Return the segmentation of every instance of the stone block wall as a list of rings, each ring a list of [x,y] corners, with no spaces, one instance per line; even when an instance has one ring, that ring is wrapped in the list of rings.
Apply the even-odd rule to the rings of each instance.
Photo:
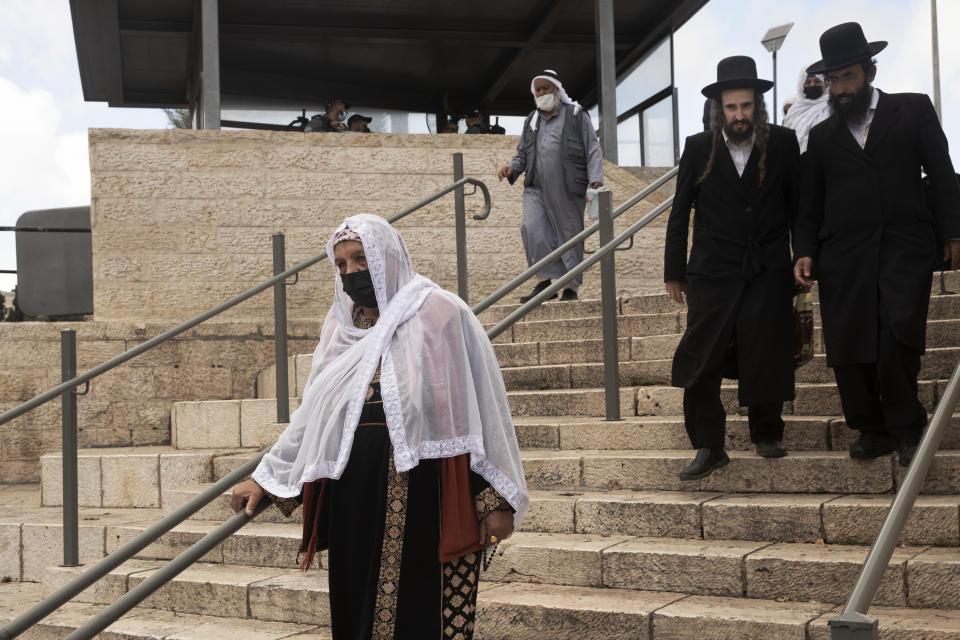
[[[274,363],[273,325],[251,322],[211,322],[197,327],[93,380],[88,394],[78,398],[79,447],[135,446],[170,443],[171,407],[178,400],[255,398],[257,373]],[[77,330],[78,371],[83,372],[171,328],[169,323],[92,322],[62,323],[0,323],[0,411],[4,411],[60,383],[60,329]],[[39,456],[61,448],[61,401],[54,400],[0,427],[0,484],[39,481]],[[291,353],[312,351],[319,336],[321,322],[295,321],[288,324]]]
[[[348,215],[364,212],[389,217],[452,183],[452,153],[463,152],[465,174],[483,180],[490,189],[493,209],[485,222],[470,219],[483,204],[479,194],[467,197],[470,300],[477,301],[526,267],[520,236],[522,186],[497,182],[496,171],[513,156],[517,138],[501,136],[371,134],[304,134],[292,132],[90,130],[95,319],[86,323],[0,323],[0,412],[59,384],[59,331],[71,327],[78,331],[79,371],[88,369],[267,279],[272,273],[271,234],[286,234],[288,266],[321,253],[332,230]],[[175,401],[255,397],[256,374],[273,363],[272,294],[267,291],[215,319],[93,381],[89,395],[79,398],[80,447],[163,444],[170,443],[170,410]],[[56,400],[0,428],[0,483],[38,481],[40,455],[60,448],[60,403]],[[448,289],[456,290],[453,197],[451,193],[398,223],[418,270]],[[333,269],[325,261],[302,273],[298,285],[288,288],[290,354],[313,352],[332,291]],[[617,253],[619,293],[627,294],[660,290],[665,215],[638,235],[634,250]],[[647,182],[615,166],[605,166],[606,180],[618,203],[640,190]],[[661,192],[623,216],[615,225],[622,229],[665,198]],[[599,272],[586,275],[583,294],[599,296]],[[512,303],[531,283],[505,300]]]
[[[348,215],[363,212],[389,217],[452,183],[452,153],[463,152],[466,175],[483,180],[491,191],[492,212],[485,222],[469,219],[482,206],[480,195],[467,197],[470,300],[478,300],[526,267],[519,231],[523,186],[497,182],[496,172],[514,153],[517,137],[494,136],[378,134],[357,135],[246,131],[166,131],[90,130],[94,264],[95,318],[103,320],[185,320],[270,276],[272,267],[271,235],[280,232],[286,235],[288,266],[322,252],[332,230]],[[451,193],[398,223],[419,271],[447,288],[456,290],[453,197]],[[639,250],[619,253],[618,288],[623,294],[659,289],[664,218],[643,234]],[[327,262],[305,271],[298,285],[288,289],[290,319],[321,319],[328,306],[333,272]],[[641,189],[645,181],[611,164],[604,169],[617,203]],[[228,318],[265,320],[271,317],[272,298],[267,292],[229,312]],[[593,272],[586,277],[585,295],[599,294],[599,275]],[[620,226],[644,213],[663,196],[634,209]]]

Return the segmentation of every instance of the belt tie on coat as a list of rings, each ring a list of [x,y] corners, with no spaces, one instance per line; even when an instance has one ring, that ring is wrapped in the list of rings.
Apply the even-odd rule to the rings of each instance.
[[[716,239],[742,247],[744,251],[741,266],[741,272],[743,277],[748,283],[754,280],[764,269],[761,259],[761,252],[769,245],[784,240],[788,235],[784,232],[777,232],[761,240],[749,239],[745,240],[707,229],[702,229],[701,233]]]

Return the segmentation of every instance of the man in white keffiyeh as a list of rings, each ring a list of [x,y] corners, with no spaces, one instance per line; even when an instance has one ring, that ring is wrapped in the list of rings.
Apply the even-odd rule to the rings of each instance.
[[[327,547],[333,638],[377,638],[472,637],[477,584],[483,549],[510,535],[527,510],[528,500],[522,465],[502,378],[492,347],[476,317],[460,299],[414,272],[404,240],[387,222],[371,214],[347,217],[326,247],[337,272],[333,304],[325,320],[302,401],[287,428],[247,482],[236,487],[232,506],[251,510],[264,494],[288,513],[303,503],[305,569],[315,551]]]
[[[597,188],[603,185],[602,152],[590,118],[580,105],[568,96],[556,72],[548,69],[535,76],[531,82],[531,91],[537,108],[526,118],[515,157],[497,173],[499,180],[507,178],[512,185],[525,171],[521,235],[529,265],[535,264],[585,228],[583,218],[587,188]],[[524,303],[551,285],[552,278],[560,278],[583,260],[583,246],[582,242],[536,274],[541,279],[530,295],[519,298]],[[579,275],[565,287],[561,300],[578,300],[578,288],[583,278]]]

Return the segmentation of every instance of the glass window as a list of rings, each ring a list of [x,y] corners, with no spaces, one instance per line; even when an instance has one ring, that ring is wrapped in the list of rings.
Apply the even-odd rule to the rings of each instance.
[[[641,166],[640,127],[640,114],[635,114],[617,125],[617,141],[618,163],[621,166]]]
[[[672,97],[667,97],[649,108],[643,111],[643,137],[645,166],[660,167],[671,167],[675,165],[673,126],[673,118]]]
[[[658,92],[671,85],[670,41],[668,37],[635,69],[617,85],[616,94],[618,115],[625,113]]]

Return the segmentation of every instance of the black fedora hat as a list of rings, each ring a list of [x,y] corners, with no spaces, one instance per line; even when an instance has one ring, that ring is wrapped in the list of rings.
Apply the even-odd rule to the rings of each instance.
[[[755,60],[747,56],[731,56],[720,61],[717,66],[717,81],[703,88],[701,93],[708,98],[717,98],[724,90],[751,88],[765,92],[772,88],[774,83],[768,80],[758,79]]]
[[[821,35],[819,42],[823,59],[807,68],[808,73],[824,73],[847,67],[871,58],[889,44],[885,41],[867,42],[861,27],[857,22],[848,22],[830,28]]]

